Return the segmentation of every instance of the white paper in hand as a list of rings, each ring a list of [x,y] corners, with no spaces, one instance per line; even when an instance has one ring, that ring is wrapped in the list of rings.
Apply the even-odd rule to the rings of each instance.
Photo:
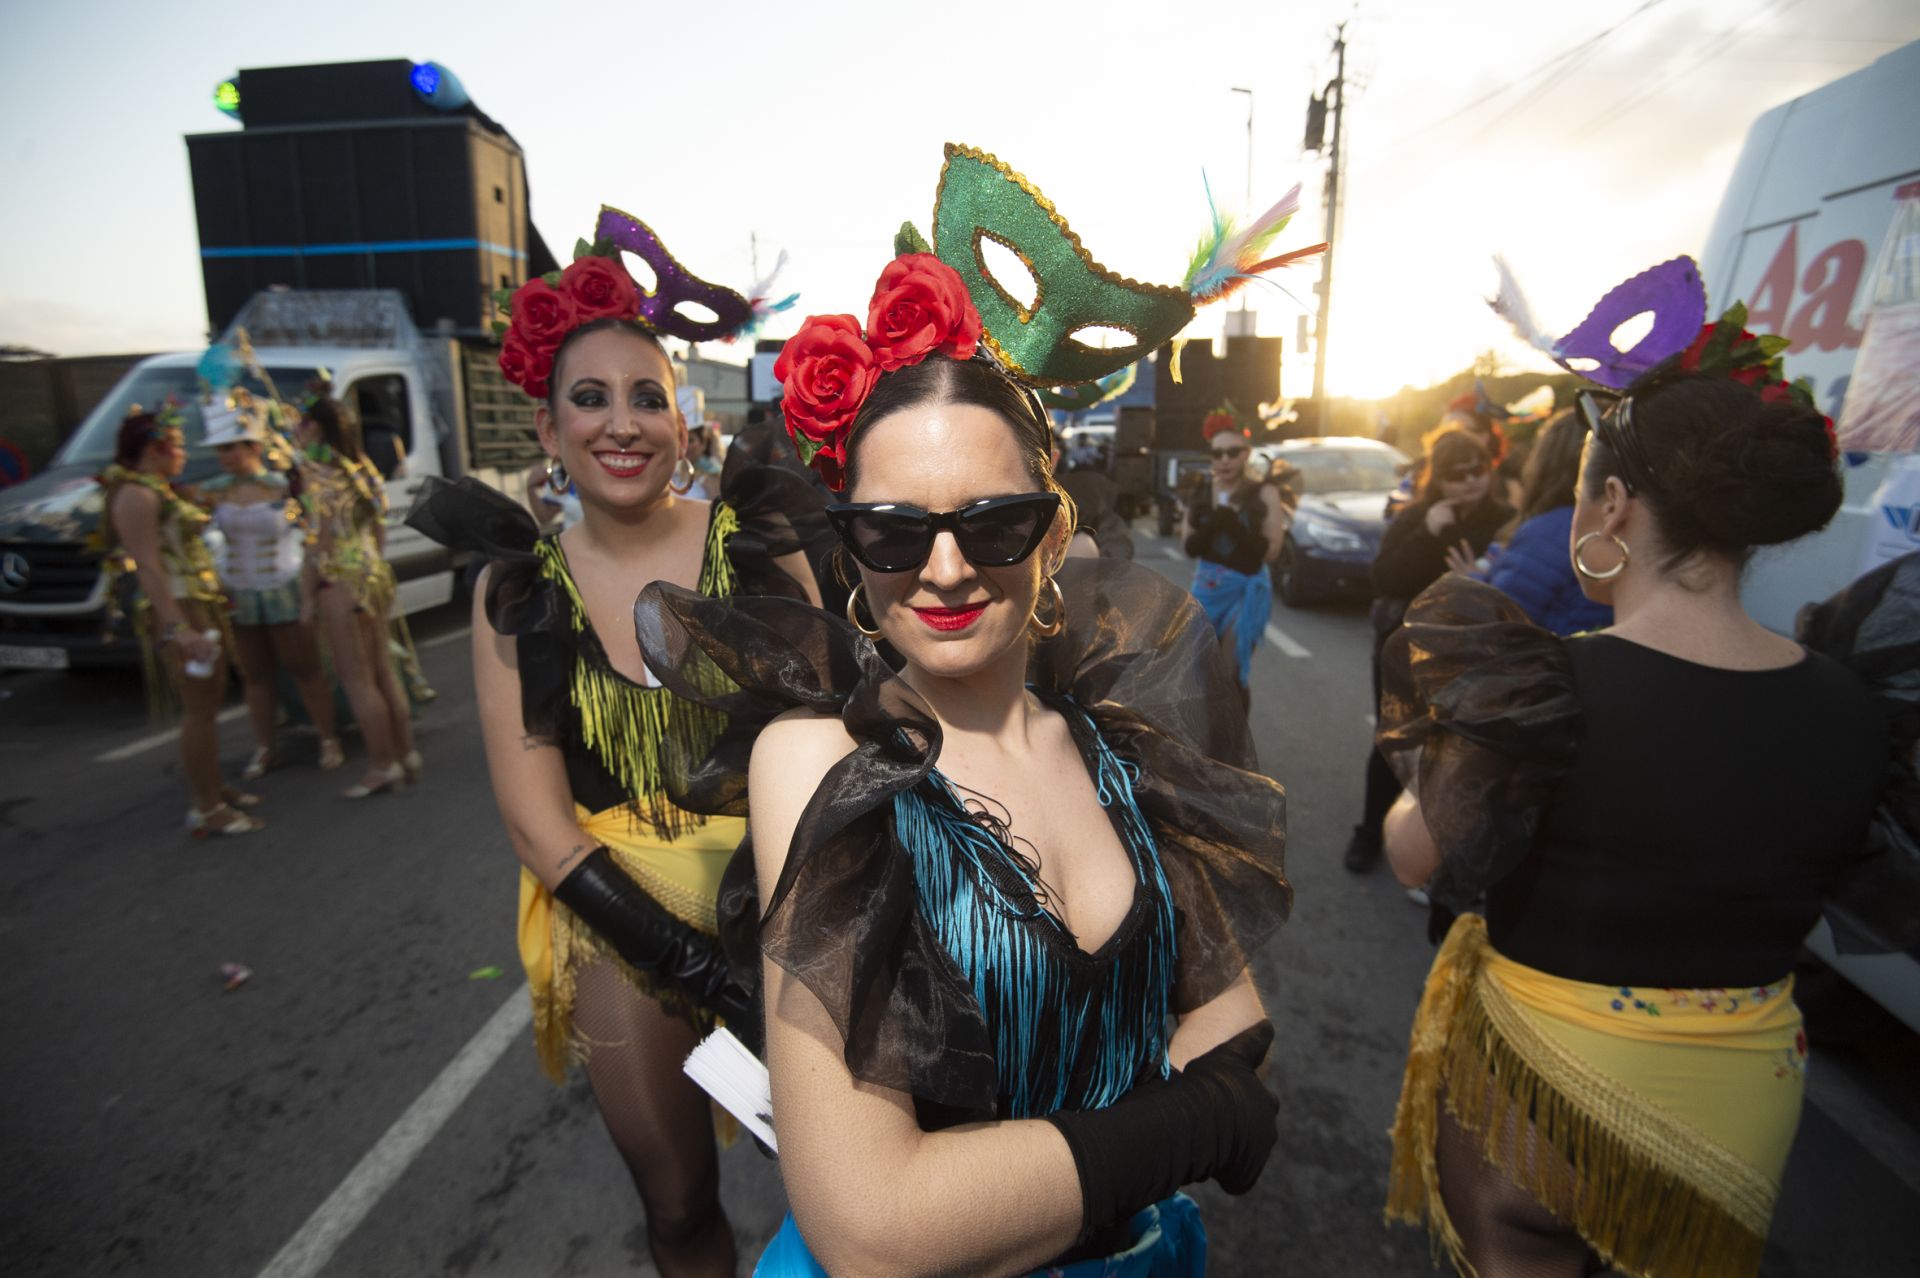
[[[699,1043],[686,1059],[682,1071],[775,1153],[777,1146],[771,1118],[770,1076],[766,1066],[725,1028],[720,1027]]]

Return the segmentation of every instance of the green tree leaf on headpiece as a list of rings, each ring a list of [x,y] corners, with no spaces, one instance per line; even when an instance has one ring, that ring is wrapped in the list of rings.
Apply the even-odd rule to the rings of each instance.
[[[550,286],[557,288],[561,282],[562,274],[559,270],[555,270],[543,274],[540,278]]]
[[[929,254],[934,251],[910,220],[902,223],[894,238],[893,249],[895,257],[911,254]]]
[[[618,258],[620,250],[610,240],[598,239],[591,242],[581,238],[576,241],[573,253],[573,260],[577,261],[588,256],[607,258]]]

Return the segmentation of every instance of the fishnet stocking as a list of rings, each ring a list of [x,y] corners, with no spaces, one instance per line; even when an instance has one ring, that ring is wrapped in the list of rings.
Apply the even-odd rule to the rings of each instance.
[[[650,1251],[662,1278],[732,1278],[737,1257],[730,1225],[719,1202],[717,1160],[708,1101],[704,1093],[682,1073],[682,1063],[697,1041],[695,1030],[653,999],[634,990],[608,961],[598,959],[576,977],[572,1026],[588,1042],[587,1074],[606,1126],[644,1202]]]
[[[1456,1122],[1443,1103],[1440,1107],[1437,1160],[1443,1203],[1478,1278],[1587,1278],[1607,1271],[1603,1263],[1571,1225],[1555,1216],[1483,1156],[1480,1139]],[[1516,1150],[1518,1134],[1511,1119],[1501,1137],[1509,1151]],[[1534,1142],[1532,1156],[1555,1156]]]

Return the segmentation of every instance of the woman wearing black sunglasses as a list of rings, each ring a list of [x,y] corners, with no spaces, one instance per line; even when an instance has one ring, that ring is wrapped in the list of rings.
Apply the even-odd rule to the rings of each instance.
[[[1255,480],[1248,472],[1249,441],[1225,412],[1211,416],[1203,427],[1211,457],[1209,473],[1188,495],[1185,521],[1187,554],[1200,561],[1191,588],[1217,633],[1222,648],[1236,664],[1244,701],[1249,704],[1252,654],[1265,632],[1272,610],[1272,589],[1268,566],[1279,556],[1289,516],[1278,487]]]
[[[1494,496],[1491,475],[1492,458],[1481,438],[1463,429],[1449,428],[1432,437],[1411,504],[1400,512],[1388,527],[1373,565],[1373,693],[1377,713],[1380,694],[1380,649],[1398,626],[1411,600],[1449,570],[1450,557],[1477,561],[1514,513]],[[1382,857],[1382,823],[1401,786],[1379,751],[1369,749],[1362,821],[1354,827],[1344,858],[1345,869],[1357,874],[1368,874]]]
[[[753,858],[735,862],[723,906],[763,962],[767,1053],[782,1174],[794,1213],[761,1260],[758,1274],[1026,1273],[1050,1262],[1077,1276],[1137,1248],[1124,1273],[1170,1278],[1199,1273],[1202,1229],[1180,1186],[1215,1177],[1233,1193],[1252,1186],[1275,1139],[1275,1103],[1254,1073],[1272,1035],[1247,972],[1248,955],[1281,919],[1290,893],[1280,868],[1284,795],[1257,773],[1232,676],[1193,601],[1164,578],[1120,560],[1065,558],[1072,514],[1052,475],[1045,418],[1033,395],[973,348],[961,315],[941,346],[863,383],[860,355],[839,318],[811,321],[781,357],[790,429],[817,441],[847,499],[829,508],[856,583],[844,619],[773,600],[714,601],[656,585],[637,610],[644,651],[667,680],[737,712],[783,713],[693,771],[712,797],[739,799],[737,781],[748,745]],[[846,428],[816,430],[805,395],[865,390]],[[952,272],[923,254],[898,259],[943,297]]]

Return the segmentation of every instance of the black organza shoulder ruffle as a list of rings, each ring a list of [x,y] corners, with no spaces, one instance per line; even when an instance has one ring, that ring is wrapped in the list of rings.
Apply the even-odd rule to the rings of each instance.
[[[1444,859],[1426,890],[1435,902],[1457,913],[1472,908],[1488,887],[1515,869],[1531,850],[1541,811],[1573,760],[1580,714],[1569,655],[1559,637],[1532,624],[1518,605],[1490,585],[1449,573],[1417,597],[1382,649],[1378,745],[1405,784],[1420,796],[1421,811]]]
[[[1837,948],[1844,952],[1886,952],[1920,945],[1920,775],[1916,771],[1916,750],[1920,748],[1920,551],[1882,565],[1804,615],[1798,636],[1805,645],[1846,665],[1871,688],[1886,715],[1889,735],[1889,771],[1864,853],[1829,898],[1827,914]]]
[[[453,482],[428,477],[406,518],[407,524],[443,546],[473,554],[489,565],[484,611],[496,633],[516,637],[526,732],[554,737],[563,717],[570,671],[579,654],[564,589],[542,574],[537,546],[542,534],[527,508],[468,476]],[[735,594],[800,598],[799,586],[777,561],[796,552],[814,553],[832,534],[825,517],[823,496],[801,476],[785,468],[759,464],[743,449],[737,457],[730,452],[715,510],[725,505],[734,511],[739,527],[724,543]]]
[[[991,1038],[977,1003],[919,914],[911,864],[890,831],[892,798],[927,777],[940,751],[940,725],[868,640],[840,618],[784,599],[711,600],[658,582],[643,593],[635,611],[639,639],[650,668],[677,693],[723,710],[732,724],[708,756],[685,760],[667,785],[677,801],[695,811],[744,813],[747,764],[760,725],[796,706],[839,715],[856,747],[829,770],[798,822],[781,877],[763,911],[755,890],[750,848],[737,855],[721,895],[722,930],[741,976],[752,975],[762,954],[804,983],[822,1002],[844,1038],[846,1061],[855,1076],[955,1110],[987,1113],[997,1090]],[[1190,1011],[1226,989],[1287,915],[1292,893],[1284,874],[1285,798],[1281,786],[1258,773],[1236,681],[1193,598],[1156,574],[1125,561],[1074,559],[1056,577],[1067,604],[1068,626],[1035,649],[1031,680],[1042,693],[1071,695],[1121,757],[1139,767],[1136,797],[1152,829],[1177,911],[1175,1009]]]

